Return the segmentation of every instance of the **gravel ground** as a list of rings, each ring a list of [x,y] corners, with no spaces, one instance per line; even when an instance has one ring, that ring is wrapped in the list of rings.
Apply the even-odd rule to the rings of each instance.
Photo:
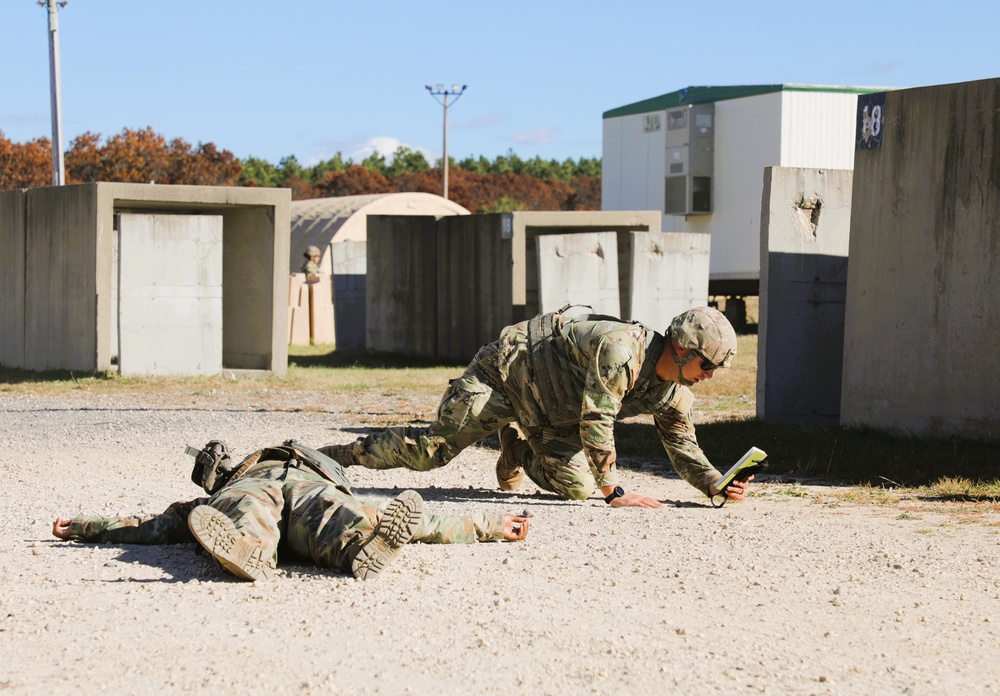
[[[493,477],[496,449],[474,447],[437,472],[348,470],[360,495],[385,498],[404,488],[416,488],[433,511],[459,515],[478,508],[535,514],[527,541],[463,546],[412,545],[382,574],[368,583],[308,566],[281,565],[276,582],[237,582],[191,544],[154,547],[72,544],[50,536],[55,516],[157,512],[174,500],[197,496],[182,447],[221,437],[239,455],[293,436],[314,445],[346,441],[372,423],[370,413],[406,413],[406,407],[352,394],[331,405],[329,395],[271,395],[249,405],[206,397],[72,396],[0,396],[0,468],[7,511],[0,524],[0,693],[208,693],[232,686],[249,693],[545,693],[989,694],[1000,691],[998,513],[929,502],[915,508],[851,504],[827,486],[756,485],[754,498],[716,510],[660,462],[625,462],[624,487],[665,500],[664,510],[610,509],[598,497],[584,502],[563,502],[530,487],[516,494],[498,492]],[[304,398],[326,410],[297,411]]]

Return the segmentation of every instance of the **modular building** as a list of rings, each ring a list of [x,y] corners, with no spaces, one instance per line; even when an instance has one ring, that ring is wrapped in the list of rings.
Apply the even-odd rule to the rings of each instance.
[[[663,231],[708,233],[712,235],[708,294],[737,296],[758,295],[760,268],[760,222],[764,168],[773,167],[853,170],[858,94],[881,91],[885,88],[778,85],[690,87],[604,112],[603,122],[602,210],[661,210]],[[812,212],[816,217],[822,214],[821,207]]]

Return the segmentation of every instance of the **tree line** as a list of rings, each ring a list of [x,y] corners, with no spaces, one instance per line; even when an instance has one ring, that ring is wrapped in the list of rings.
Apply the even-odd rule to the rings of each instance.
[[[294,156],[285,157],[276,165],[255,157],[240,160],[227,150],[220,150],[212,143],[191,144],[179,138],[168,140],[149,127],[137,130],[125,129],[121,133],[102,140],[102,135],[86,132],[73,140],[65,155],[66,182],[70,184],[103,181],[144,183],[291,188],[293,201],[321,197],[400,192],[442,193],[441,159],[432,165],[422,153],[400,146],[390,158],[375,152],[358,164],[340,154],[311,166],[302,166]],[[449,160],[449,199],[474,212],[501,212],[515,210],[600,210],[601,166],[600,158],[558,161],[537,158],[525,160],[510,152],[491,161],[484,157]],[[23,143],[12,143],[0,130],[0,190],[49,186],[52,178],[51,143],[45,136]]]

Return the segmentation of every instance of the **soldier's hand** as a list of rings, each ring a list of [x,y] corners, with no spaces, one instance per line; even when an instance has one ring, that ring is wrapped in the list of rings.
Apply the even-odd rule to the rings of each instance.
[[[58,538],[63,539],[68,539],[70,532],[70,519],[58,518],[53,523],[52,534]]]
[[[633,507],[656,508],[661,508],[663,504],[653,498],[632,493],[627,493],[611,501],[611,507]]]
[[[504,530],[504,539],[508,541],[517,541],[522,540],[527,536],[529,528],[529,520],[525,517],[509,514],[504,516],[503,520]]]
[[[727,499],[737,501],[745,499],[750,485],[750,481],[755,477],[752,475],[745,481],[741,481],[735,480],[726,487],[725,492]],[[712,484],[709,490],[711,496],[719,495],[720,491]]]

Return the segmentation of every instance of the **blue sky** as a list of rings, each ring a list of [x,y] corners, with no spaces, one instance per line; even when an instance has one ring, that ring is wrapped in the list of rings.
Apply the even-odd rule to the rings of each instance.
[[[400,144],[441,157],[443,110],[423,88],[427,83],[466,84],[469,89],[450,109],[449,153],[454,159],[483,155],[490,159],[511,150],[523,158],[600,157],[602,112],[692,85],[800,84],[911,87],[973,80],[1000,76],[996,31],[1000,18],[1000,3],[991,1],[927,2],[667,2],[652,0],[369,1],[311,0],[72,0],[59,12],[64,144],[87,131],[107,136],[148,126],[169,139],[214,143],[241,158],[256,156],[274,163],[291,154],[307,165],[341,152],[358,162],[376,149],[389,154]],[[31,0],[0,0],[0,131],[15,143],[51,135],[46,11]]]

